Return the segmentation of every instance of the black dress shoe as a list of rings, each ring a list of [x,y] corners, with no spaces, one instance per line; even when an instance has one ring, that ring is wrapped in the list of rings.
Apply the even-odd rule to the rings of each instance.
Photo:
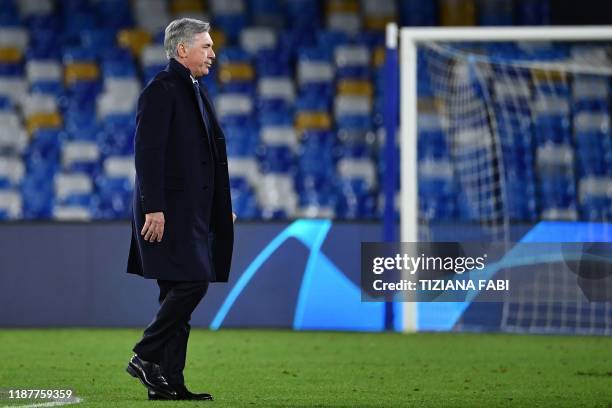
[[[167,398],[175,397],[177,393],[168,383],[161,373],[160,366],[152,362],[148,362],[141,359],[136,355],[134,355],[128,364],[126,371],[132,376],[139,379],[144,386],[150,391]]]
[[[212,395],[207,393],[198,393],[198,394],[190,392],[184,385],[175,385],[171,386],[176,390],[177,395],[169,398],[152,391],[148,390],[148,400],[188,400],[209,401],[213,401],[214,399]]]

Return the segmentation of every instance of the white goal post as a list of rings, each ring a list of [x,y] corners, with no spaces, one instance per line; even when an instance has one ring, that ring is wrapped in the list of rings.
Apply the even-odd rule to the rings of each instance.
[[[402,242],[415,242],[419,240],[418,164],[417,143],[418,132],[417,87],[418,46],[425,43],[436,42],[444,43],[463,42],[518,42],[525,41],[554,42],[565,41],[569,42],[612,41],[612,26],[592,26],[588,27],[566,26],[557,26],[553,27],[513,27],[499,28],[495,27],[453,28],[403,28],[399,29],[400,65],[400,189],[400,236]],[[418,331],[417,318],[417,303],[406,302],[403,306],[403,327],[406,332]],[[388,33],[398,30],[388,29]]]

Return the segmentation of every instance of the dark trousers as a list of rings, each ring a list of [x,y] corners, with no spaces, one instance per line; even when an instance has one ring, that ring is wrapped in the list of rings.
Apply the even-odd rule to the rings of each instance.
[[[133,350],[142,360],[154,362],[160,365],[164,376],[170,384],[184,384],[183,370],[185,365],[187,345],[190,329],[189,321],[192,313],[207,291],[208,285],[207,281],[184,282],[157,280],[160,291],[159,299],[160,307],[154,319],[145,330],[142,339],[134,346]]]

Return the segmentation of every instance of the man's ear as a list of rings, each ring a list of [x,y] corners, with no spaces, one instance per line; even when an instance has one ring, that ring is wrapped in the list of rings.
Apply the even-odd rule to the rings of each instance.
[[[183,43],[179,43],[177,46],[177,55],[182,58],[186,57],[186,48],[184,44]]]

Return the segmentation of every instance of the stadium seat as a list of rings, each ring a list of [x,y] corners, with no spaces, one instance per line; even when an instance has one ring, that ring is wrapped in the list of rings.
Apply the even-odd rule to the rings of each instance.
[[[337,95],[360,96],[365,96],[369,98],[373,97],[373,90],[372,86],[370,82],[366,80],[344,79],[338,81],[337,88]]]
[[[589,177],[580,179],[578,186],[578,195],[583,219],[594,221],[598,221],[608,219],[612,216],[612,178],[608,177]]]
[[[9,97],[2,95],[0,95],[0,112],[13,112],[14,108],[14,107]]]
[[[99,162],[101,155],[99,145],[94,141],[66,141],[62,144],[61,151],[61,162],[64,170],[70,172],[81,172],[86,173],[93,177],[99,172]]]
[[[22,107],[22,112],[27,122],[27,119],[36,114],[43,114],[58,113],[58,108],[57,103],[55,97],[51,95],[33,93],[26,96],[23,102]]]
[[[376,189],[377,183],[376,170],[373,162],[366,158],[356,158],[346,157],[339,160],[337,164],[337,174],[341,179],[352,180],[362,180],[369,191]]]
[[[420,162],[418,168],[420,181],[418,189],[419,199],[419,206],[425,218],[429,220],[451,220],[455,218],[455,188],[451,163],[449,159],[438,159],[428,158]]]
[[[23,217],[26,219],[46,219],[50,217],[52,212],[53,198],[53,194],[52,183],[49,183],[47,176],[53,178],[52,174],[41,177],[29,174],[23,182],[21,190],[22,194]]]
[[[28,31],[21,27],[0,27],[0,48],[4,48],[9,47],[17,50],[20,52],[24,51],[27,47],[29,42],[29,36]]]
[[[131,114],[135,112],[137,100],[141,89],[141,85],[137,79],[128,77],[124,78],[111,77],[104,80],[104,91],[98,96],[97,103],[97,116],[99,120],[103,120],[111,115]]]
[[[355,35],[362,29],[362,20],[358,2],[353,0],[347,1],[331,1],[326,4],[326,25],[329,30],[334,31],[342,32],[349,35]]]
[[[23,206],[21,194],[18,191],[6,189],[0,189],[0,220],[14,220],[22,218],[22,208]]]
[[[221,29],[226,35],[230,43],[237,41],[239,34],[248,24],[247,11],[247,3],[243,0],[211,0],[210,5],[210,10],[214,16],[213,24]]]
[[[102,175],[97,177],[95,182],[97,194],[99,198],[98,208],[95,210],[99,211],[98,215],[104,219],[126,219],[130,217],[133,187],[131,182],[128,178],[119,176]]]
[[[297,211],[298,197],[294,190],[292,179],[289,175],[274,173],[262,174],[257,180],[255,184],[256,197],[264,219],[268,219],[290,217],[294,217]]]
[[[87,62],[80,62],[76,63],[70,63],[66,64],[64,74],[64,82],[69,86],[77,82],[90,82],[98,80],[100,76],[100,71],[99,67],[95,63]]]
[[[11,110],[9,111],[0,111],[0,153],[5,154],[19,154],[25,149],[28,143],[28,135],[22,125],[19,116]]]
[[[239,39],[240,45],[244,50],[253,55],[254,55],[264,50],[272,50],[276,48],[277,44],[277,37],[276,32],[274,29],[267,27],[247,27],[240,32]]]
[[[368,189],[363,179],[355,179],[351,180],[342,180],[337,184],[338,198],[335,211],[337,216],[341,219],[368,219],[376,216],[376,196]]]
[[[338,78],[353,78],[362,79],[365,81],[369,80],[370,52],[366,46],[360,45],[343,45],[335,48],[334,52],[334,56]],[[370,82],[366,82],[370,85]]]
[[[218,76],[219,80],[221,84],[229,84],[233,82],[248,82],[252,81],[255,77],[255,72],[252,65],[247,62],[225,62],[227,63],[222,63],[219,69]]]
[[[246,182],[236,185],[235,180],[240,180],[244,181],[244,179],[236,178],[232,178],[231,196],[232,198],[232,208],[239,218],[248,220],[251,219],[255,219],[260,217],[260,212],[257,204],[257,200],[255,194],[250,186]]]
[[[119,29],[134,25],[132,13],[130,6],[130,2],[126,2],[122,0],[99,0],[94,3],[95,13],[101,25],[103,25],[108,28]]]
[[[334,72],[332,64],[328,61],[320,60],[316,60],[312,61],[305,58],[298,61],[297,74],[297,78],[299,86],[302,87],[311,83],[330,83],[334,78]]]
[[[22,160],[19,156],[0,156],[0,185],[3,185],[7,187],[18,187],[22,181],[25,176],[26,171],[24,162]]]
[[[55,197],[58,202],[64,201],[70,197],[88,197],[93,191],[93,182],[91,177],[84,173],[74,172],[76,173],[69,173],[59,173],[54,176],[54,187]]]
[[[210,19],[218,58],[211,74],[202,80],[217,110],[226,136],[233,180],[249,180],[232,186],[240,217],[333,216],[351,219],[375,215],[385,164],[380,146],[384,101],[384,23],[397,20],[403,25],[469,24],[538,23],[550,18],[550,2],[525,0],[516,5],[516,14],[508,15],[508,0],[483,4],[470,0],[413,1],[377,0],[332,0],[324,3],[305,0],[213,0],[206,2],[191,0],[100,0],[83,2],[74,0],[0,0],[0,156],[13,158],[22,154],[22,217],[62,217],[124,218],[129,207],[124,182],[133,182],[134,116],[139,91],[168,63],[163,44],[164,27],[173,18],[186,16]],[[565,75],[528,69],[514,72],[510,81],[494,80],[491,112],[500,137],[508,210],[513,221],[533,221],[541,215],[585,218],[605,217],[603,197],[590,181],[612,176],[612,144],[609,131],[610,85],[594,75]],[[446,142],[446,128],[423,113],[424,106],[437,116],[435,94],[427,58],[420,50],[418,76],[419,113],[418,158],[442,175],[422,173],[419,188],[421,209],[428,217],[476,219],[472,209],[461,207],[458,187],[444,175],[452,153]],[[607,61],[607,48],[600,45],[495,44],[482,47],[488,56],[509,60],[520,58],[577,62]],[[52,188],[40,183],[61,171],[84,173],[97,179],[92,191],[57,202]],[[278,207],[257,186],[262,175],[270,176],[269,186],[277,191],[291,187],[296,206]],[[0,187],[14,187],[17,182],[0,168]],[[493,66],[491,74],[504,78],[510,77],[503,67]],[[472,142],[482,130],[472,129],[460,137]]]
[[[4,47],[0,48],[0,66],[3,70],[9,68],[6,66],[15,65],[20,63],[23,57],[22,51],[15,47],[11,46],[9,47]],[[14,67],[15,72],[19,72],[20,68],[19,66]]]
[[[60,129],[62,125],[62,118],[60,114],[56,112],[45,112],[41,113],[36,113],[29,116],[26,120],[26,128],[29,134],[32,134],[38,130],[43,129]]]
[[[166,26],[171,19],[168,9],[166,1],[162,0],[137,0],[132,2],[132,12],[136,21],[136,26],[142,28],[152,35],[154,35],[164,30]]]
[[[10,98],[12,104],[16,106],[20,106],[22,102],[25,98],[27,94],[27,84],[25,79],[17,78],[13,78],[9,76],[0,76],[0,95]]]
[[[331,118],[327,112],[323,111],[301,111],[296,114],[295,123],[296,130],[299,132],[306,130],[327,130],[331,129],[332,123]]]
[[[279,99],[290,105],[295,101],[295,91],[293,81],[288,77],[262,77],[258,80],[257,89],[258,96],[262,99],[270,99],[274,100]]]
[[[397,21],[398,13],[396,7],[396,2],[392,0],[364,0],[362,3],[362,10],[365,17],[364,24],[367,29],[383,31],[387,23]]]
[[[117,34],[117,42],[120,46],[130,50],[134,56],[139,56],[143,48],[152,41],[151,35],[148,31],[140,29],[121,29]]]
[[[201,13],[204,11],[203,6],[201,2],[197,0],[172,0],[170,4],[170,10],[172,14],[177,15],[181,15],[187,13]]]
[[[136,173],[134,163],[134,159],[131,155],[129,156],[109,156],[104,160],[103,165],[103,169],[104,175],[110,178],[122,178],[126,179],[132,183],[134,182]]]
[[[149,44],[144,46],[140,55],[140,61],[141,65],[145,68],[153,66],[154,67],[165,66],[168,62],[165,51],[163,45],[159,44]]]
[[[126,115],[122,120],[119,116],[114,119],[121,119],[115,124],[113,124],[113,117],[107,116],[105,121],[106,127],[101,131],[96,134],[97,138],[97,142],[100,147],[102,157],[114,156],[117,155],[121,156],[135,153],[134,152],[134,138],[135,130],[133,126],[133,119],[132,115]],[[121,122],[125,119],[128,123]]]
[[[260,172],[256,162],[254,158],[250,157],[232,157],[228,162],[230,179],[241,178],[249,182],[249,186],[255,186],[258,181],[260,177]]]
[[[23,1],[16,2],[19,8],[19,13],[21,17],[25,18],[33,16],[42,15],[47,15],[53,12],[53,4],[52,0],[21,0]]]
[[[100,52],[107,49],[112,48],[116,45],[116,32],[112,29],[99,28],[97,29],[89,29],[83,30],[80,34],[80,42],[83,47],[88,49],[92,49]]]
[[[236,93],[227,93],[225,94],[221,94],[216,98],[215,106],[220,119],[222,120],[227,116],[233,116],[237,115],[244,116],[250,116],[254,108],[252,99],[247,95]]]
[[[60,221],[88,221],[92,219],[92,212],[88,206],[84,205],[54,205],[52,215],[53,219]]]

